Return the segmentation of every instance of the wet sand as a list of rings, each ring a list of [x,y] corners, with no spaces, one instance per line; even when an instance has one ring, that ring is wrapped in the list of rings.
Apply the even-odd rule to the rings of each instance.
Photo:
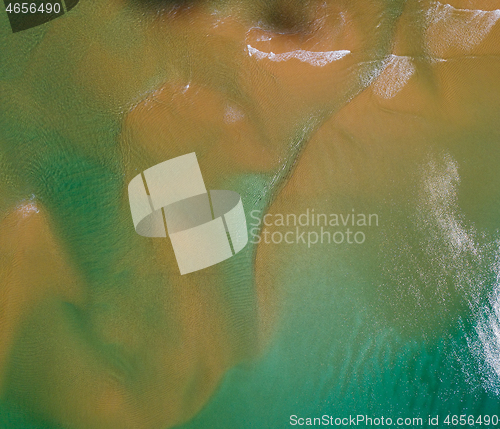
[[[233,368],[239,362],[265,362],[256,380],[281,373],[266,361],[285,340],[317,338],[318,354],[308,362],[318,392],[345,394],[341,383],[357,376],[354,370],[345,371],[336,387],[321,370],[326,349],[354,348],[354,355],[340,353],[333,362],[341,368],[344,357],[354,368],[363,367],[363,343],[387,330],[395,335],[381,340],[387,348],[429,340],[434,345],[457,328],[460,318],[474,322],[492,292],[495,275],[498,201],[497,142],[499,28],[495,16],[455,10],[482,6],[470,1],[433,7],[428,31],[421,30],[426,14],[409,5],[396,25],[383,2],[369,1],[354,7],[343,3],[312,9],[312,25],[305,33],[275,34],[267,28],[258,29],[250,8],[241,2],[211,15],[202,7],[142,20],[118,3],[81,3],[77,13],[54,21],[31,57],[29,69],[1,90],[12,95],[1,112],[20,111],[19,123],[2,125],[5,162],[21,185],[6,187],[4,200],[25,201],[17,206],[4,202],[0,236],[2,254],[0,308],[0,384],[4,402],[18,406],[35,420],[75,428],[167,428],[192,418],[212,399],[245,385]],[[195,150],[208,189],[233,189],[242,195],[247,215],[253,210],[300,214],[309,208],[326,213],[378,213],[381,227],[369,231],[363,247],[255,245],[226,263],[189,276],[179,276],[169,242],[135,237],[130,218],[125,184],[142,170],[161,161]],[[232,419],[228,399],[219,416],[211,407],[193,426]],[[290,343],[276,357],[302,359]],[[304,321],[292,338],[288,333],[294,319]],[[293,386],[301,377],[291,375],[280,386]],[[250,408],[258,416],[259,402],[253,394]],[[392,378],[380,387],[390,389],[397,380]],[[14,144],[24,143],[19,160]],[[261,410],[265,422],[276,418]],[[353,337],[344,337],[341,330],[354,331]]]

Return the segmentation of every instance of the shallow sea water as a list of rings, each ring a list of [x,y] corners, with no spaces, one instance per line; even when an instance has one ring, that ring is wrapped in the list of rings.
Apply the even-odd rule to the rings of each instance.
[[[366,0],[348,2],[276,0],[149,4],[82,0],[72,11],[48,23],[13,35],[3,14],[0,25],[0,428],[290,428],[292,418],[363,415],[373,418],[422,418],[426,428],[430,417],[439,417],[438,428],[451,415],[500,415],[500,236],[497,219],[500,208],[499,129],[500,95],[500,3],[479,1],[421,2]],[[199,272],[180,276],[169,241],[141,237],[134,232],[128,204],[127,183],[151,165],[195,151],[208,189],[232,189],[242,196],[251,243],[235,257]],[[328,218],[358,214],[355,224],[311,223],[313,211]],[[342,233],[343,243],[317,243],[325,230]],[[308,224],[282,224],[276,219],[307,214]],[[347,244],[346,228],[362,232],[363,242]],[[358,224],[359,215],[377,214],[373,225]]]

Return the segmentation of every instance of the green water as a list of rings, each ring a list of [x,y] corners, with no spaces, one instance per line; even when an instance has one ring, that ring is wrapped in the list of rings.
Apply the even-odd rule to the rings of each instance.
[[[47,24],[12,35],[3,10],[0,24],[0,289],[0,427],[5,428],[275,428],[290,427],[291,418],[367,416],[373,418],[422,418],[425,428],[431,416],[444,428],[452,415],[500,415],[500,320],[498,283],[499,137],[499,31],[494,16],[437,6],[380,0],[326,3],[217,1],[156,15],[149,5],[82,0],[73,11]],[[366,243],[355,245],[259,244],[220,264],[190,276],[179,275],[169,242],[139,237],[132,228],[126,187],[131,178],[152,165],[195,150],[208,189],[231,189],[241,194],[251,232],[251,211],[300,215],[313,207],[317,213],[377,213],[381,224],[366,229]],[[345,58],[317,65],[303,53],[348,50]],[[250,55],[249,44],[257,46],[260,54]],[[390,54],[401,59],[390,64]]]

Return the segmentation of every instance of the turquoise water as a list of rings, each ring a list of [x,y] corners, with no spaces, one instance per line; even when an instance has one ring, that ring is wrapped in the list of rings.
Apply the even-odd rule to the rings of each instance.
[[[498,116],[500,95],[498,6],[435,3],[423,4],[370,0],[355,2],[210,2],[156,13],[140,4],[82,0],[72,12],[41,26],[12,35],[5,13],[0,20],[0,426],[4,428],[131,429],[154,428],[286,428],[297,418],[367,416],[373,418],[422,418],[425,428],[431,416],[444,428],[447,415],[500,415],[499,228]],[[250,231],[251,213],[297,215],[314,208],[317,213],[377,213],[381,224],[365,229],[367,240],[360,246],[264,244],[248,247],[230,260],[192,275],[180,276],[169,242],[141,237],[133,231],[126,188],[130,179],[154,164],[195,151],[208,189],[231,189],[241,194]],[[269,231],[286,231],[271,225]]]
[[[185,427],[195,428],[216,427],[272,428],[277,427],[289,427],[290,416],[309,417],[333,416],[342,418],[360,414],[375,418],[422,417],[426,423],[429,416],[440,416],[440,423],[449,415],[471,414],[475,416],[498,413],[498,398],[493,392],[484,390],[477,369],[475,358],[468,350],[465,331],[458,329],[444,339],[431,343],[404,340],[389,329],[374,329],[369,318],[344,314],[345,302],[315,304],[312,309],[306,305],[292,313],[293,319],[261,362],[230,371],[218,394],[201,414]],[[302,334],[304,325],[310,327],[309,335]],[[442,422],[438,427],[447,427]],[[462,366],[468,366],[469,372]]]

